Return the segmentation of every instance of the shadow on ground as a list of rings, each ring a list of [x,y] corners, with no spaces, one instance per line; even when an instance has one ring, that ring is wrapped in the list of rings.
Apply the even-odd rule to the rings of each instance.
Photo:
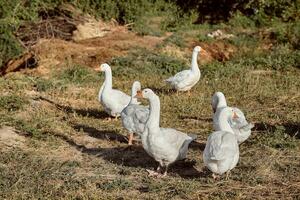
[[[79,151],[85,154],[100,157],[107,161],[117,165],[129,167],[149,169],[155,170],[159,164],[145,152],[143,148],[140,144],[134,145],[130,147],[127,146],[123,147],[99,148],[89,148],[84,145],[79,144],[73,139],[66,135],[56,134],[55,136],[61,139],[66,142],[71,146],[76,148]],[[195,178],[199,177],[206,176],[206,173],[200,172],[194,167],[197,161],[189,160],[183,161],[178,161],[170,167],[168,171],[170,176],[177,175],[184,178]],[[196,149],[203,145],[195,143]],[[93,134],[97,132],[93,132]]]
[[[112,130],[99,130],[93,127],[88,126],[83,124],[74,124],[72,127],[77,131],[82,131],[89,135],[91,137],[92,137],[103,140],[117,141],[121,143],[126,143],[128,142],[126,137],[124,135],[120,134],[116,131]]]
[[[195,116],[180,115],[179,114],[179,119],[184,120],[193,120],[207,122],[213,122],[213,119],[211,118],[203,117],[199,116],[201,117]]]
[[[39,99],[47,102],[54,105],[58,109],[63,111],[69,114],[76,113],[79,115],[84,116],[91,117],[99,119],[104,119],[110,117],[106,112],[102,110],[94,109],[90,108],[84,109],[73,108],[70,106],[61,105],[51,100],[44,97],[39,97]]]
[[[196,142],[198,141],[193,141],[191,144],[190,142],[189,149],[192,149],[198,151],[204,151],[206,143],[200,142],[202,143]]]
[[[150,87],[154,92],[155,93],[160,96],[162,94],[167,95],[176,94],[176,90],[174,89],[173,89],[166,87],[159,88],[155,87]]]
[[[263,122],[259,122],[261,123],[255,123],[255,128],[254,126],[253,130],[258,131],[266,131],[273,132],[277,130],[278,129],[283,129],[285,132],[286,133],[295,138],[300,139],[300,122],[298,123],[294,122],[290,122],[279,124],[271,124]]]

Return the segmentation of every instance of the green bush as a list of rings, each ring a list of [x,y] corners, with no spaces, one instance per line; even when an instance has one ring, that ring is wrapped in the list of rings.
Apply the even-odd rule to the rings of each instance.
[[[229,21],[229,25],[230,25],[234,27],[250,28],[254,28],[255,26],[255,22],[250,18],[243,14],[239,11],[235,13]]]
[[[12,0],[10,1],[0,1],[0,68],[4,64],[10,59],[14,58],[18,56],[22,53],[24,49],[16,37],[15,34],[21,24],[26,21],[33,21],[38,19],[40,10],[50,10],[55,8],[59,3],[64,2],[59,0],[53,1],[47,0],[49,1],[33,0],[35,1]]]
[[[273,23],[272,27],[272,31],[271,34],[273,40],[274,38],[276,42],[280,44],[289,44],[295,49],[300,49],[300,23],[298,20],[297,22],[285,23],[281,23],[279,22]]]
[[[169,44],[174,44],[179,47],[183,48],[186,47],[186,42],[182,35],[178,34],[179,33],[175,33],[165,39],[163,42],[163,46]]]
[[[12,33],[12,32],[8,26],[7,25],[5,29],[5,25],[1,24],[0,25],[0,67],[6,63],[9,59],[14,58],[20,55],[23,51],[23,49],[20,44],[16,38]]]
[[[254,15],[255,13],[258,17],[258,21],[259,23],[259,18],[263,18],[267,19],[267,17],[270,19],[274,17],[280,18],[284,21],[291,21],[289,20],[295,21],[300,18],[299,10],[300,6],[299,1],[291,0],[252,0],[254,1],[249,1],[245,6],[245,8],[252,9],[254,10]],[[264,20],[260,21],[263,22]]]
[[[113,18],[115,19],[122,24],[134,22],[138,17],[143,15],[147,9],[151,8],[150,1],[144,0],[121,0],[117,1],[111,0],[104,0],[100,2],[99,1],[87,0],[81,0],[77,1],[72,1],[72,3],[76,6],[80,8],[84,11],[100,17],[104,19],[109,20]]]
[[[101,17],[105,20],[115,19],[122,24],[126,24],[134,22],[135,30],[139,31],[142,34],[150,34],[159,35],[160,33],[149,27],[145,18],[151,16],[166,15],[170,14],[169,10],[170,4],[162,0],[119,0],[121,1],[109,0],[96,1],[90,0],[45,0],[47,1],[38,0],[30,1],[16,0],[10,1],[0,1],[0,67],[10,59],[19,56],[24,49],[14,34],[18,31],[19,26],[25,22],[33,22],[36,20],[47,17],[53,11],[57,10],[58,7],[66,3],[71,3],[76,8],[78,8],[97,17]]]
[[[94,16],[103,18],[105,20],[116,19],[119,23],[124,24],[133,23],[133,30],[143,35],[149,34],[158,36],[162,35],[162,31],[176,31],[190,26],[198,20],[198,22],[215,22],[215,20],[224,21],[231,19],[229,25],[235,27],[240,27],[245,28],[257,26],[272,26],[273,20],[289,22],[286,29],[282,26],[276,26],[274,32],[276,39],[281,43],[291,43],[295,49],[299,49],[299,20],[300,16],[299,7],[299,1],[290,0],[284,1],[267,0],[239,1],[212,1],[208,0],[194,1],[186,1],[178,0],[174,1],[166,0],[103,0],[99,1],[89,0],[35,0],[31,1],[15,0],[9,1],[0,1],[0,67],[10,59],[20,55],[24,49],[14,34],[18,31],[19,26],[25,22],[33,22],[48,16],[59,7],[64,4],[68,3],[79,9]],[[161,21],[157,22],[150,20],[156,17],[160,17]],[[152,25],[158,22],[158,25]]]

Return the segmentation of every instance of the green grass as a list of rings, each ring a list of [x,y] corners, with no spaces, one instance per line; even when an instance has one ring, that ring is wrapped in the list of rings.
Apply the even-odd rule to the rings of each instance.
[[[28,104],[28,103],[27,99],[23,98],[16,94],[11,94],[13,95],[9,95],[1,96],[0,99],[0,106],[1,108],[11,112],[16,111],[23,108],[24,106],[24,105]]]
[[[186,47],[186,41],[181,33],[179,32],[180,33],[175,33],[170,36],[166,38],[162,44],[162,46],[165,46],[171,44],[175,45],[181,48],[182,48]]]
[[[135,78],[141,74],[156,74],[161,76],[164,75],[170,75],[175,73],[179,71],[188,66],[183,60],[180,60],[170,56],[150,51],[146,49],[136,49],[132,51],[127,56],[123,57],[116,58],[111,61],[111,65],[118,67],[113,71],[114,75],[119,76],[124,76],[130,78]]]
[[[221,42],[230,43],[238,48],[237,53],[227,61],[221,62],[214,61],[200,66],[202,76],[199,82],[192,90],[191,97],[182,92],[177,96],[162,80],[187,67],[192,47],[184,41],[189,40],[199,42],[198,35],[215,28],[204,25],[197,28],[195,24],[191,29],[177,32],[153,49],[131,48],[127,55],[109,60],[113,73],[113,86],[129,94],[133,80],[140,80],[143,88],[150,87],[159,95],[161,102],[161,126],[175,128],[184,132],[198,134],[197,143],[192,144],[186,161],[177,163],[170,168],[169,176],[164,179],[149,178],[145,169],[154,169],[158,164],[144,152],[140,144],[136,144],[131,150],[126,148],[126,131],[119,120],[107,121],[105,112],[97,100],[97,95],[104,76],[84,66],[75,65],[70,61],[59,67],[53,67],[48,74],[44,76],[31,73],[12,73],[4,77],[0,77],[0,107],[0,126],[11,126],[18,130],[21,135],[26,135],[24,145],[13,147],[0,143],[0,199],[40,199],[125,199],[254,199],[264,198],[275,199],[299,199],[300,146],[299,133],[300,80],[299,61],[299,51],[291,44],[274,42],[272,48],[262,50],[260,47],[266,42],[270,42],[269,38],[260,38],[258,30],[236,32],[237,38]],[[216,91],[224,92],[229,105],[239,107],[245,114],[248,120],[256,125],[251,137],[240,146],[240,160],[238,166],[232,170],[228,180],[223,177],[219,180],[213,180],[210,173],[203,170],[202,152],[208,135],[213,131],[212,124],[211,96]],[[168,45],[174,45],[181,51],[187,51],[181,59],[161,53],[163,48]],[[202,41],[207,46],[215,41]]]
[[[62,71],[60,71],[56,73],[55,77],[59,80],[64,82],[65,83],[72,83],[77,85],[88,84],[89,84],[96,81],[100,81],[99,76],[94,72],[90,69],[85,66],[73,65],[68,66]]]

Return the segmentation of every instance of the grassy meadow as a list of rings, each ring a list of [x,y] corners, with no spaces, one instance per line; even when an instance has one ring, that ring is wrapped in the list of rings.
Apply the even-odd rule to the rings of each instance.
[[[187,159],[176,163],[170,167],[168,178],[149,178],[146,169],[154,169],[158,164],[144,151],[139,141],[135,142],[132,148],[128,148],[126,134],[120,120],[107,120],[108,116],[96,98],[104,79],[104,74],[93,70],[101,65],[93,66],[79,62],[71,56],[64,58],[62,63],[45,65],[53,58],[46,59],[34,69],[23,69],[0,77],[0,127],[12,127],[16,138],[0,136],[0,199],[183,199],[300,199],[300,193],[300,70],[300,53],[296,34],[298,26],[293,23],[283,23],[276,20],[264,27],[255,25],[253,21],[239,14],[228,21],[213,25],[205,23],[201,24],[176,25],[174,29],[165,29],[162,16],[155,16],[151,13],[150,17],[139,22],[125,39],[121,33],[114,36],[116,41],[120,38],[127,46],[114,46],[104,37],[81,42],[81,45],[103,44],[109,52],[127,50],[120,55],[116,54],[103,60],[111,65],[113,74],[113,87],[130,94],[131,84],[138,79],[144,88],[151,88],[161,99],[161,127],[171,127],[187,133],[192,133],[198,136],[195,142],[191,143]],[[230,106],[236,106],[244,112],[247,119],[255,125],[249,139],[240,146],[240,160],[236,168],[232,170],[228,180],[223,176],[218,180],[213,179],[210,172],[203,166],[202,155],[208,135],[213,131],[211,101],[212,94],[217,91],[223,91]],[[163,80],[190,65],[192,48],[199,44],[204,50],[198,58],[199,67],[201,71],[201,79],[191,91],[190,97],[185,93],[177,94],[166,85]],[[208,38],[206,34],[218,29],[235,36],[230,38],[218,39]],[[55,55],[56,49],[45,49],[44,54]],[[96,52],[97,59],[103,55]],[[143,100],[143,105],[149,103]],[[133,38],[132,32],[137,33]]]

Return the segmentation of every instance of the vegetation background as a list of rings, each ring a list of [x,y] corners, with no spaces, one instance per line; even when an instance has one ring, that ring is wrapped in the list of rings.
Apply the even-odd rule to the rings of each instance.
[[[0,132],[0,198],[6,199],[158,199],[300,199],[300,158],[299,153],[300,107],[300,2],[296,0],[174,0],[12,0],[0,2],[0,70],[3,75],[0,79],[0,124],[2,128]],[[155,162],[143,150],[139,142],[131,149],[126,148],[126,132],[119,121],[106,122],[107,116],[97,101],[97,94],[104,77],[92,69],[107,61],[113,68],[114,86],[128,93],[133,80],[140,80],[143,87],[151,87],[160,97],[162,105],[161,126],[172,127],[188,133],[196,133],[199,138],[192,144],[187,160],[173,165],[168,179],[150,179],[144,169],[157,167]],[[240,147],[241,159],[228,180],[223,177],[215,182],[203,167],[202,154],[206,139],[212,130],[210,99],[214,91],[224,91],[229,103],[242,109],[246,114],[247,119],[255,124],[252,136]],[[203,47],[199,60],[202,77],[189,98],[184,93],[177,96],[163,83],[163,79],[189,66],[192,48],[196,45]],[[103,26],[104,36],[78,41],[74,41],[74,31],[87,22]],[[207,35],[221,29],[223,35],[213,38]]]

